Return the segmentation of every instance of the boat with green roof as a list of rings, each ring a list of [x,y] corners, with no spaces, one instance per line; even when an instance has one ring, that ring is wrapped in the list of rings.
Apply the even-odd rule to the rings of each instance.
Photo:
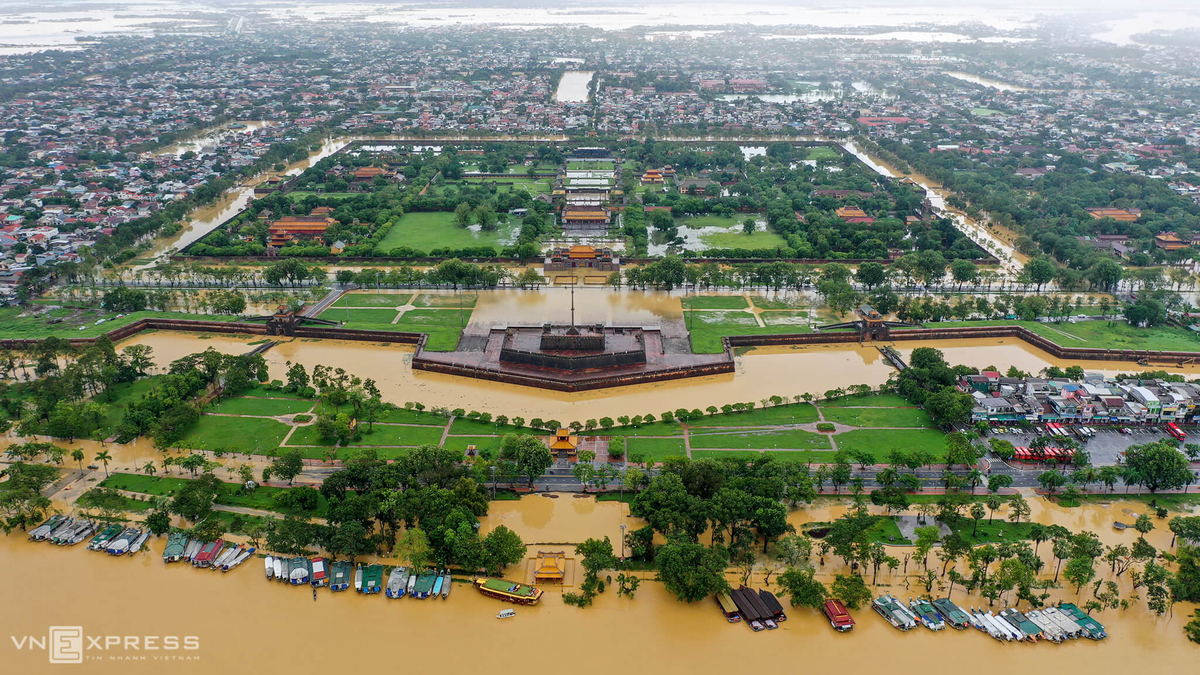
[[[1073,603],[1066,602],[1060,604],[1058,609],[1063,612],[1073,619],[1081,628],[1085,637],[1094,640],[1101,640],[1107,637],[1106,631],[1103,625],[1095,619],[1081,610]]]
[[[517,604],[528,605],[536,604],[540,599],[543,593],[541,589],[507,580],[494,578],[476,578],[473,583],[479,591],[486,596]]]
[[[438,576],[436,571],[427,570],[419,574],[414,590],[413,597],[420,599],[427,599],[431,593],[436,580]]]
[[[376,594],[382,592],[383,582],[383,565],[371,564],[362,569],[362,585],[360,591],[365,594]]]
[[[339,592],[347,590],[350,586],[352,580],[353,566],[349,561],[341,560],[333,562],[331,566],[331,574],[330,587],[331,591]]]
[[[932,605],[942,617],[948,625],[957,630],[962,630],[971,625],[970,617],[967,613],[955,604],[948,598],[940,598],[932,600]]]
[[[108,526],[98,534],[89,542],[88,550],[100,550],[104,548],[106,543],[111,539],[121,533],[124,528],[120,525],[114,524]]]
[[[182,559],[186,550],[189,538],[187,535],[181,532],[174,532],[169,535],[168,542],[163,553],[163,561],[169,563],[176,562]]]

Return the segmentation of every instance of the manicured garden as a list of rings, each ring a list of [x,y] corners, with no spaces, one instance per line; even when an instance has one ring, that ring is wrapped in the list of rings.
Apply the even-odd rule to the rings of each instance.
[[[461,248],[491,245],[499,248],[513,239],[515,230],[519,227],[519,221],[515,220],[499,224],[496,230],[491,232],[475,232],[470,229],[458,227],[454,222],[454,214],[450,212],[407,212],[396,222],[376,248],[385,252],[404,246],[426,252],[438,248]]]
[[[200,420],[184,438],[174,444],[175,447],[202,450],[226,449],[235,452],[253,452],[264,453],[277,447],[281,444],[288,431],[288,425],[271,419],[251,417],[229,417],[210,415],[202,415]]]

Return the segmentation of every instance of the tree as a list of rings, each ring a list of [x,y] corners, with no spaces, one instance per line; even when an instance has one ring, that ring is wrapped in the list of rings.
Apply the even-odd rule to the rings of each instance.
[[[106,450],[101,450],[95,455],[94,460],[102,463],[107,477],[108,475],[108,464],[112,459],[111,454]]]
[[[827,598],[829,594],[824,584],[814,578],[814,570],[810,568],[797,569],[793,568],[786,571],[778,577],[778,584],[789,596],[792,606],[802,606],[819,609]]]
[[[979,502],[974,502],[970,508],[970,517],[973,519],[974,523],[972,534],[972,538],[977,537],[977,532],[978,522],[987,514],[984,504]]]
[[[521,562],[524,558],[528,548],[517,534],[502,524],[488,533],[482,540],[484,556],[484,566],[490,574],[499,574],[507,567]]]
[[[81,471],[83,470],[82,462],[85,458],[85,452],[81,449],[74,449],[71,454],[72,459],[76,461],[79,465]]]
[[[667,543],[661,547],[655,559],[659,577],[668,591],[681,600],[691,603],[730,589],[725,574],[725,568],[728,562],[728,555],[723,546],[706,547],[677,534],[669,538]]]
[[[927,566],[927,557],[933,546],[937,544],[940,540],[940,531],[938,527],[934,526],[917,527],[914,531],[917,537],[915,544],[914,557],[921,559],[923,568]]]
[[[1055,490],[1063,485],[1067,482],[1067,476],[1056,470],[1051,470],[1039,474],[1037,478],[1038,483],[1042,485],[1043,488],[1048,490],[1050,496],[1053,496]]]
[[[924,399],[924,408],[935,425],[944,427],[967,421],[974,406],[974,398],[952,386],[946,386],[938,390]]]
[[[472,210],[469,204],[465,201],[459,202],[454,211],[454,221],[456,225],[461,228],[466,228],[471,224],[472,216]]]
[[[617,557],[613,553],[613,548],[610,539],[606,536],[602,541],[591,537],[575,547],[575,554],[581,558],[580,564],[584,569],[587,576],[596,577],[602,569],[614,569],[618,563]]]
[[[400,537],[394,549],[394,556],[401,561],[407,561],[412,569],[424,569],[429,563],[433,552],[425,532],[418,528],[409,528]]]
[[[537,478],[541,477],[544,473],[554,462],[554,456],[546,445],[536,437],[528,434],[507,434],[502,440],[500,456],[511,459],[515,462],[519,472],[528,478],[529,486],[532,487]]]
[[[952,278],[959,284],[961,290],[962,284],[975,281],[979,275],[979,271],[976,265],[969,260],[963,259],[956,259],[951,263],[950,270]]]
[[[877,286],[882,285],[887,280],[887,272],[885,267],[881,263],[873,262],[867,262],[860,264],[854,276],[857,281],[865,286],[870,290]]]
[[[1019,524],[1022,518],[1026,518],[1030,515],[1032,510],[1027,501],[1019,493],[1011,497],[1008,501],[1008,505],[1010,510],[1009,517],[1015,524]]]
[[[1042,286],[1054,280],[1058,268],[1051,262],[1044,258],[1033,258],[1028,261],[1023,268],[1022,275],[1028,278],[1029,282],[1035,284],[1038,293],[1040,293]]]
[[[160,536],[170,530],[170,514],[161,510],[155,510],[146,518],[145,523],[150,532],[156,536]]]
[[[871,602],[872,593],[860,576],[853,575],[837,575],[831,587],[831,594],[842,601],[844,605],[852,609],[856,609]]]
[[[275,476],[292,484],[294,478],[302,472],[304,467],[303,458],[300,451],[296,449],[286,449],[281,452],[264,471],[265,475],[269,471],[268,475]]]
[[[1153,493],[1159,490],[1177,489],[1191,483],[1194,478],[1188,466],[1187,458],[1174,447],[1171,442],[1164,440],[1149,444],[1129,446],[1126,451],[1126,467],[1140,478],[1140,483]]]

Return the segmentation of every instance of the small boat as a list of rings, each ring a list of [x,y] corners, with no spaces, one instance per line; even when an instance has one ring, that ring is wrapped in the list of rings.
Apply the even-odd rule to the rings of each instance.
[[[188,536],[180,532],[174,532],[169,535],[167,544],[163,553],[163,558],[164,562],[169,563],[176,562],[182,559],[186,550],[189,540]]]
[[[273,563],[273,578],[279,580],[283,580],[283,561],[281,557],[275,557]]]
[[[291,561],[289,576],[289,583],[293,585],[299,585],[308,583],[310,576],[309,562],[307,558],[301,557],[294,557]]]
[[[440,595],[442,586],[445,581],[445,573],[435,573],[435,579],[430,593],[430,597],[436,598]]]
[[[315,588],[328,585],[329,581],[327,562],[323,557],[318,557],[310,560],[310,568],[311,570],[309,583]]]
[[[1102,624],[1081,610],[1074,603],[1063,603],[1058,606],[1059,611],[1063,612],[1073,619],[1081,628],[1085,637],[1092,640],[1102,640],[1108,636]]]
[[[452,585],[452,577],[449,571],[447,570],[443,572],[444,581],[441,588],[441,595],[442,599],[447,599]]]
[[[409,597],[415,597],[415,589],[419,577],[418,573],[414,569],[410,574],[407,584],[407,593]]]
[[[184,554],[184,559],[191,561],[193,560],[196,554],[198,554],[204,542],[203,542],[197,538],[192,538],[189,542]]]
[[[943,619],[946,624],[957,630],[962,630],[971,625],[970,617],[966,612],[956,605],[948,598],[940,598],[932,601],[932,604]]]
[[[473,585],[485,596],[516,604],[531,605],[536,604],[544,592],[538,588],[502,579],[492,578],[476,578]]]
[[[65,515],[57,514],[49,518],[40,525],[32,529],[29,533],[28,537],[30,540],[39,541],[45,540],[54,530],[59,525],[68,518]]]
[[[68,545],[72,546],[79,543],[96,531],[97,527],[96,523],[91,521],[86,521],[82,527],[77,529],[66,541],[61,542],[61,545]]]
[[[140,534],[140,531],[134,528],[128,528],[106,545],[107,552],[111,555],[122,555],[127,553],[132,544]]]
[[[848,611],[840,600],[836,599],[830,599],[823,603],[822,610],[825,615],[834,629],[840,632],[845,632],[853,629],[855,623]]]
[[[501,619],[510,618],[515,617],[516,613],[514,609],[504,609],[497,614],[496,618]]]
[[[1043,634],[1040,628],[1039,628],[1019,611],[1014,608],[1008,608],[998,613],[997,617],[1005,621],[1026,636],[1022,639],[1032,642],[1036,642]]]
[[[403,587],[404,581],[402,581],[406,571],[405,568],[397,567],[392,569],[389,574],[385,590],[385,597],[392,599],[397,599],[403,597]]]
[[[139,552],[146,543],[150,535],[148,531],[142,533],[133,543],[130,547],[128,553],[129,555],[133,555]]]
[[[945,629],[945,624],[941,617],[932,605],[927,601],[919,598],[914,600],[911,597],[909,603],[910,612],[916,616],[919,622],[927,628],[936,632]]]
[[[715,595],[714,597],[719,607],[721,612],[730,623],[741,622],[741,617],[738,613],[737,607],[728,593],[723,592]]]
[[[217,552],[212,561],[210,567],[212,569],[220,569],[220,567],[227,560],[234,556],[238,551],[238,546],[229,546]]]
[[[758,594],[761,602],[772,615],[772,619],[777,622],[782,622],[788,620],[782,606],[774,594],[764,589],[758,589]]]
[[[274,577],[274,557],[269,555],[264,558],[265,564],[265,574],[268,581]]]
[[[428,598],[432,590],[436,577],[437,573],[431,570],[422,572],[419,576],[414,590],[413,597],[420,599],[424,599]]]
[[[361,593],[363,589],[363,578],[364,572],[363,567],[360,563],[355,569],[354,576],[354,587],[357,592]]]
[[[916,618],[894,598],[886,594],[875,599],[872,603],[873,609],[896,628],[903,631],[907,631],[917,626]]]
[[[57,527],[47,536],[45,540],[57,545],[61,543],[72,535],[76,529],[84,524],[82,520],[78,521],[69,518]]]
[[[350,562],[346,561],[333,561],[331,568],[331,574],[330,589],[335,592],[339,592],[347,590],[350,586],[353,569]]]
[[[376,594],[381,592],[383,584],[383,569],[382,565],[372,564],[363,569],[362,593],[367,594]]]
[[[223,549],[225,543],[223,539],[219,538],[204,545],[192,560],[194,566],[204,568],[211,566],[213,562]]]
[[[257,549],[255,547],[251,547],[244,550],[231,562],[224,565],[222,571],[226,572],[235,568],[250,558],[254,554]]]
[[[96,551],[104,549],[107,542],[120,533],[123,528],[119,525],[113,525],[108,526],[94,537],[89,543],[88,549]]]

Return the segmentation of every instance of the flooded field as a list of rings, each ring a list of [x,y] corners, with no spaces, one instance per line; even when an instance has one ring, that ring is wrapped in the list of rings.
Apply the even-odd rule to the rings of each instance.
[[[1097,615],[1112,636],[1101,643],[1080,640],[1060,645],[1001,644],[976,631],[898,632],[865,608],[853,612],[858,625],[848,634],[838,634],[814,611],[793,607],[779,630],[754,635],[745,625],[726,623],[710,600],[689,604],[678,602],[658,583],[644,583],[633,600],[617,597],[611,588],[584,611],[564,605],[557,588],[549,588],[539,606],[517,609],[516,619],[497,622],[493,615],[505,606],[459,583],[446,601],[397,600],[320,590],[314,602],[311,591],[265,581],[257,557],[229,575],[161,563],[162,540],[152,542],[150,553],[133,558],[116,558],[83,550],[30,543],[18,534],[0,538],[0,567],[21,573],[22,582],[8,586],[6,605],[23,611],[0,613],[0,633],[43,636],[49,626],[82,626],[86,635],[170,635],[199,637],[199,650],[156,655],[196,660],[162,661],[152,652],[90,650],[80,672],[249,672],[269,663],[271,672],[332,670],[393,665],[400,659],[414,672],[528,672],[530,664],[552,660],[571,663],[572,672],[607,673],[633,662],[639,671],[670,673],[745,673],[793,662],[814,669],[867,673],[881,669],[906,675],[929,672],[934,663],[950,661],[981,675],[1021,672],[1121,673],[1150,662],[1161,672],[1191,672],[1199,649],[1186,641],[1181,630],[1193,608],[1182,603],[1161,619],[1148,613],[1142,600],[1126,611],[1108,610]],[[501,522],[518,530],[526,541],[575,542],[590,536],[617,536],[624,505],[563,497],[553,499],[538,496],[493,505],[485,529]],[[1132,502],[1065,510],[1033,500],[1035,520],[1092,529],[1108,541],[1135,535],[1115,532],[1107,523]],[[24,673],[49,670],[45,651],[5,651],[5,670]],[[841,502],[795,511],[793,523],[834,518],[846,507]],[[909,597],[901,578],[881,573],[879,590]],[[964,605],[987,604],[956,589],[953,599]],[[1162,547],[1170,535],[1162,527],[1148,535],[1151,542]],[[602,658],[579,658],[582,653],[612,645]],[[507,572],[508,578],[521,579],[527,566]],[[1074,600],[1072,591],[1059,589],[1053,597]],[[832,564],[819,568],[822,576],[841,571]],[[470,641],[470,649],[454,649],[454,640]],[[762,573],[755,573],[750,584],[763,587]],[[146,661],[130,662],[113,658],[131,655]]]
[[[555,95],[555,100],[562,103],[585,103],[588,99],[589,84],[594,76],[594,71],[565,71],[561,77]]]

